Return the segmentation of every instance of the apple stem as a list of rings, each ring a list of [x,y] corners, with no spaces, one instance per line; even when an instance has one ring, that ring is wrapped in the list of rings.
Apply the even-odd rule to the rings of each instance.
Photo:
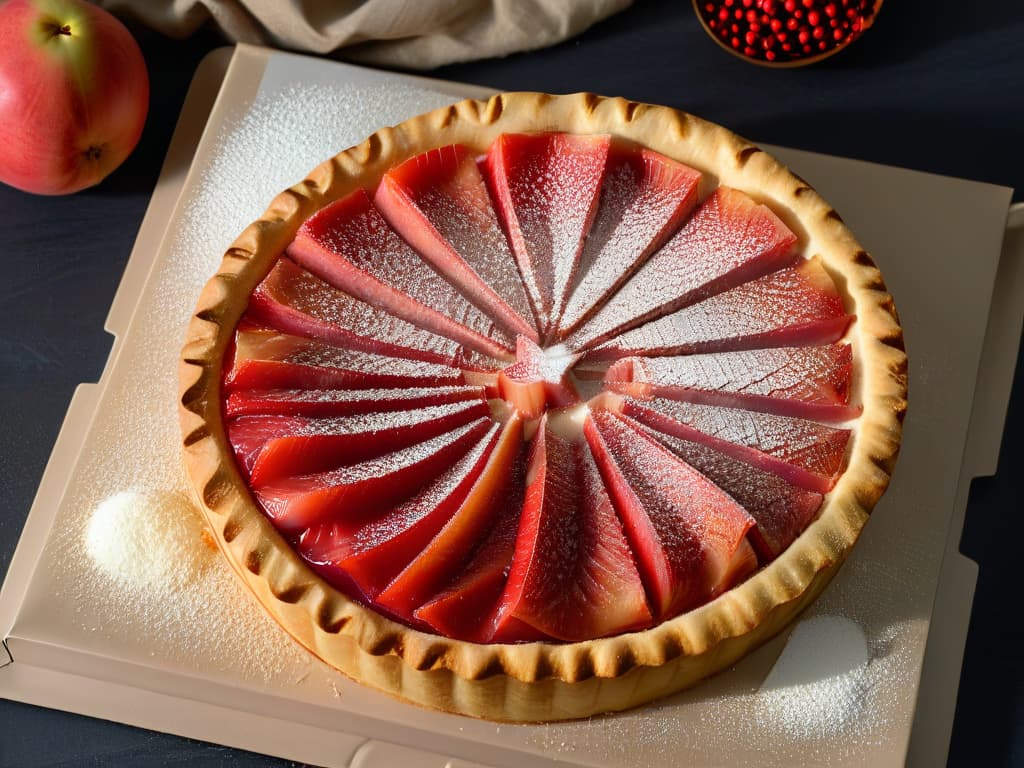
[[[67,37],[72,35],[71,25],[67,24],[50,23],[48,27],[51,37],[55,37],[63,35]]]
[[[87,159],[95,161],[100,159],[103,153],[103,150],[101,146],[91,145],[83,153]]]

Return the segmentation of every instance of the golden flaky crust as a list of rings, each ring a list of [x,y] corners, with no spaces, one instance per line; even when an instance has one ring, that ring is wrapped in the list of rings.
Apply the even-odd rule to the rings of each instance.
[[[276,197],[264,215],[244,231],[227,252],[218,273],[206,284],[190,323],[180,365],[180,413],[186,466],[207,519],[229,562],[268,612],[309,651],[353,678],[419,705],[493,720],[538,721],[574,718],[632,707],[679,690],[727,666],[778,632],[817,596],[845,558],[888,481],[899,447],[906,392],[906,362],[899,323],[879,271],[832,208],[809,186],[766,153],[723,128],[676,110],[587,94],[561,96],[513,92],[482,101],[468,100],[384,129],[314,169],[307,179]],[[705,172],[705,191],[721,182],[770,205],[799,237],[807,255],[819,254],[857,317],[850,334],[857,362],[853,396],[865,405],[849,454],[849,466],[824,504],[819,518],[776,560],[748,580],[704,606],[643,632],[572,644],[477,645],[412,630],[355,603],[310,570],[255,505],[233,461],[222,420],[220,387],[224,352],[251,293],[310,213],[360,187],[372,187],[389,168],[430,148],[459,142],[483,153],[501,132],[560,131],[583,134],[604,133],[643,145]]]

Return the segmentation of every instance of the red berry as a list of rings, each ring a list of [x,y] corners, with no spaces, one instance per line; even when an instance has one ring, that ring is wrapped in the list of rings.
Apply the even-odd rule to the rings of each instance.
[[[793,61],[838,50],[857,37],[871,23],[876,5],[875,0],[767,0],[695,0],[694,6],[710,33],[741,55],[766,62]]]

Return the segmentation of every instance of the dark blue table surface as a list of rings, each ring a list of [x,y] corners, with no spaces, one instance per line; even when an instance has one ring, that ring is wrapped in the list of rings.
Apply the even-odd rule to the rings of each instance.
[[[436,70],[430,75],[508,90],[591,91],[685,108],[756,140],[1016,187],[1015,200],[1024,199],[1024,5],[1020,0],[887,2],[874,28],[851,49],[829,61],[806,69],[777,71],[750,66],[724,53],[704,35],[687,1],[640,0],[634,8],[597,25],[578,38],[546,50]],[[208,30],[186,41],[172,41],[133,26],[147,59],[152,79],[152,109],[141,144],[128,161],[99,187],[64,198],[42,198],[0,186],[0,256],[6,277],[0,284],[0,535],[0,573],[5,572],[75,385],[98,379],[111,344],[102,326],[150,197],[192,73],[204,54],[224,42]],[[1024,665],[1009,624],[1018,603],[1021,501],[1014,484],[1024,464],[1020,435],[1024,433],[1024,376],[1019,362],[997,476],[974,482],[961,549],[981,566],[963,668],[949,762],[953,766],[1024,765]],[[0,766],[267,766],[288,764],[280,760],[0,700]]]

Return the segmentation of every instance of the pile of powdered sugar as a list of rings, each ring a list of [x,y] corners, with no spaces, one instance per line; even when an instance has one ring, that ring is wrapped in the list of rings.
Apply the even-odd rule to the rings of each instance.
[[[766,728],[778,728],[801,739],[828,738],[838,736],[854,724],[866,701],[869,652],[863,630],[853,621],[839,616],[819,616],[800,623],[791,634],[784,650],[761,687],[759,722]]]
[[[270,680],[285,673],[304,674],[312,663],[268,617],[264,616],[221,558],[198,513],[186,496],[177,492],[150,492],[120,491],[101,501],[87,518],[82,546],[91,569],[78,568],[82,592],[102,598],[79,611],[82,616],[89,615],[87,630],[110,641],[111,647],[129,647],[135,652],[173,665],[206,666],[209,673],[229,672],[251,680]]]
[[[209,568],[212,552],[202,545],[201,526],[197,513],[186,497],[176,493],[155,495],[131,491],[121,491],[102,501],[91,514],[85,533],[85,549],[97,567],[127,590],[143,592],[158,600],[173,599],[203,578]]]

